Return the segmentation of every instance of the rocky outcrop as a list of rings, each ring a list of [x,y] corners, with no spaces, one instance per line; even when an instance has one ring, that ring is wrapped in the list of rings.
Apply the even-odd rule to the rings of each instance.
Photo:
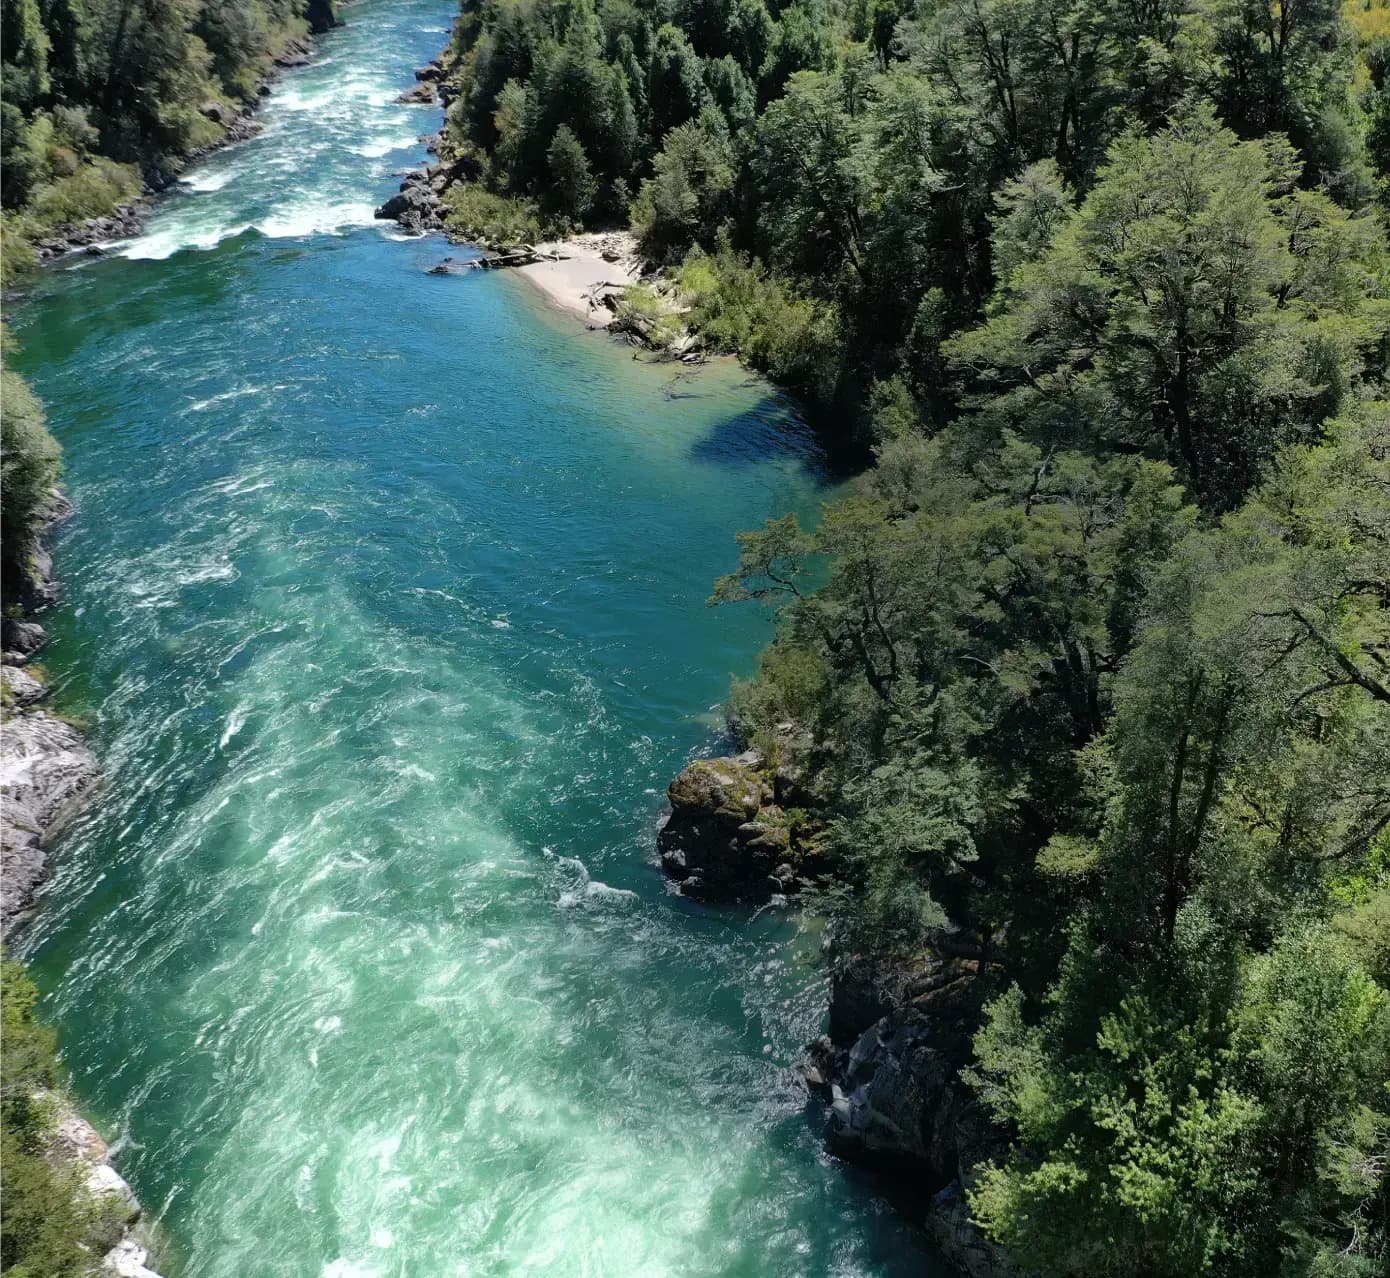
[[[440,166],[432,165],[424,170],[408,174],[402,182],[398,193],[387,199],[375,212],[377,219],[394,220],[406,230],[421,233],[443,229],[447,207],[442,196],[449,182],[443,179]]]
[[[988,1240],[971,1218],[967,1193],[979,1166],[998,1150],[1001,1138],[960,1073],[972,1060],[972,1039],[993,988],[960,936],[945,934],[931,951],[902,962],[849,962],[832,976],[830,1034],[810,1046],[799,1071],[810,1089],[830,1104],[825,1137],[832,1154],[909,1181],[932,1195],[926,1206],[926,1226],[945,1256],[970,1278],[1019,1278],[1021,1272],[1004,1249]]]
[[[5,935],[31,911],[36,893],[48,876],[46,843],[85,800],[98,775],[96,759],[75,727],[36,708],[19,713],[7,711],[0,737],[0,800],[4,801],[0,821],[0,935]],[[41,684],[32,701],[44,695]],[[13,675],[7,666],[6,687]]]
[[[46,642],[46,634],[41,625],[13,617],[5,617],[0,623],[0,644],[10,664],[20,665]]]
[[[0,672],[0,867],[0,936],[4,936],[30,912],[36,893],[48,875],[45,842],[67,821],[87,796],[98,776],[95,758],[75,726],[41,709],[48,687],[32,660],[48,639],[43,627],[32,619],[8,615],[0,626],[4,652]],[[39,541],[21,559],[23,566],[10,586],[20,608],[50,603],[58,597],[50,553]],[[71,508],[56,492],[49,508],[50,524],[70,513]]]
[[[796,892],[801,879],[819,869],[819,823],[790,801],[805,797],[794,790],[791,773],[774,772],[755,750],[735,756],[695,760],[675,778],[667,791],[671,809],[657,835],[662,868],[678,885],[682,894],[701,901],[758,903]]]
[[[311,62],[317,51],[316,45],[311,37],[291,38],[274,58],[274,65],[281,70],[305,66]]]
[[[143,1210],[130,1186],[111,1164],[109,1147],[89,1122],[78,1113],[65,1093],[50,1092],[37,1095],[34,1100],[54,1114],[45,1155],[53,1165],[73,1167],[78,1172],[95,1207],[83,1244],[95,1256],[101,1256],[98,1272],[106,1278],[160,1278],[148,1265],[149,1251],[138,1232]]]

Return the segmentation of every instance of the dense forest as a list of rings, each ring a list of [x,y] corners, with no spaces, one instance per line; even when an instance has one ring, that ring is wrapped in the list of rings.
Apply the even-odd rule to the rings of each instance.
[[[970,1191],[975,1218],[1032,1270],[1048,1275],[1383,1275],[1390,1257],[1390,406],[1384,399],[1390,308],[1383,216],[1390,191],[1390,9],[1371,0],[815,0],[487,0],[464,5],[455,36],[447,151],[474,180],[451,194],[456,225],[624,224],[674,276],[687,323],[801,393],[832,436],[873,449],[873,469],[813,532],[787,517],[741,537],[741,564],[716,586],[715,601],[760,600],[777,610],[779,635],[734,701],[742,732],[774,756],[800,739],[827,813],[833,962],[912,958],[945,932],[971,940],[990,997],[969,1076],[1005,1139]]]
[[[188,154],[221,141],[237,108],[254,99],[274,59],[292,39],[334,24],[332,0],[4,0],[0,5],[0,202],[3,206],[5,273],[8,278],[31,262],[29,244],[61,225],[104,215],[137,196],[147,181],[158,180]]]

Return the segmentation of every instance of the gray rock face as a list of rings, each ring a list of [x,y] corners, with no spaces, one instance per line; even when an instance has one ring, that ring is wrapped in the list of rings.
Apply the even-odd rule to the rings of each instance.
[[[237,110],[226,104],[212,99],[201,104],[199,108],[200,113],[209,119],[225,127],[229,127],[237,115]]]
[[[101,1273],[108,1278],[159,1278],[158,1274],[148,1267],[149,1253],[134,1237],[125,1237],[103,1257]]]
[[[757,902],[794,892],[806,855],[794,835],[787,812],[775,802],[774,788],[758,754],[752,751],[738,756],[696,760],[680,773],[667,789],[672,811],[657,835],[663,870],[678,883],[683,894],[699,900],[715,902],[742,901]]]
[[[41,712],[32,711],[8,718],[0,731],[0,858],[0,935],[6,935],[31,906],[37,889],[48,876],[42,842],[72,814],[94,784],[98,774],[96,759],[74,727]]]
[[[28,707],[42,699],[46,693],[46,686],[31,673],[16,665],[2,665],[0,669],[0,705],[7,707]]]
[[[838,1075],[832,1082],[832,1104],[826,1137],[831,1151],[859,1163],[915,1166],[934,1190],[956,1178],[962,1144],[974,1144],[973,1127],[981,1121],[973,1092],[958,1076],[971,1057],[971,1042],[984,994],[970,964],[932,957],[923,964],[924,970],[909,974],[895,966],[883,974],[890,993],[903,1000],[863,1030],[839,1061]]]
[[[399,192],[388,199],[375,211],[375,218],[396,221],[405,229],[421,232],[441,229],[446,209],[442,197],[424,172],[410,173],[402,183]]]
[[[0,647],[5,651],[7,664],[17,664],[33,655],[47,642],[47,635],[43,627],[35,622],[7,617],[0,621]]]
[[[959,1076],[972,1057],[972,1039],[991,989],[974,961],[937,952],[907,962],[847,965],[832,978],[831,1035],[811,1045],[800,1071],[808,1086],[831,1103],[826,1132],[827,1147],[839,1157],[893,1174],[905,1173],[934,1196],[927,1210],[927,1226],[944,1254],[970,1278],[1017,1278],[1020,1272],[1004,1250],[988,1240],[972,1221],[963,1186],[972,1183],[975,1167],[993,1153],[999,1139],[971,1088]],[[966,948],[945,937],[938,950]]]

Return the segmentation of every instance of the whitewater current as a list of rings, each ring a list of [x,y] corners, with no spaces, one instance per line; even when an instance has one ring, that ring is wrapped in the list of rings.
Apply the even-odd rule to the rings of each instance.
[[[733,532],[793,509],[813,517],[830,481],[814,439],[787,403],[731,365],[678,376],[553,313],[517,278],[425,274],[450,248],[438,239],[408,240],[370,216],[440,122],[437,110],[394,101],[447,38],[451,0],[359,0],[311,67],[287,75],[264,105],[265,133],[193,167],[136,238],[48,273],[12,311],[24,371],[48,403],[77,510],[57,550],[67,594],[47,657],[62,707],[87,719],[107,777],[99,797],[61,841],[40,918],[23,940],[81,1100],[116,1139],[118,1161],[156,1222],[169,1278],[523,1276],[892,1275],[936,1272],[915,1235],[858,1177],[828,1159],[787,1069],[819,1027],[825,994],[814,930],[784,915],[704,910],[670,894],[653,860],[663,787],[689,757],[714,745],[730,676],[750,673],[770,625],[757,611],[705,607],[712,580],[736,561]]]

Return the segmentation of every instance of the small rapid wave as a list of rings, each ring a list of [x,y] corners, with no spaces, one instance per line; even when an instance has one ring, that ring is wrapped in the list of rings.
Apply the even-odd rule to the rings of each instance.
[[[118,255],[137,260],[164,260],[183,250],[207,251],[251,231],[271,239],[298,239],[325,234],[340,235],[373,223],[375,208],[393,186],[387,159],[419,151],[418,136],[437,125],[437,108],[397,102],[403,84],[410,81],[385,65],[351,66],[333,55],[286,74],[260,108],[261,135],[199,162],[183,175],[174,194],[154,210],[143,235],[114,246]]]

